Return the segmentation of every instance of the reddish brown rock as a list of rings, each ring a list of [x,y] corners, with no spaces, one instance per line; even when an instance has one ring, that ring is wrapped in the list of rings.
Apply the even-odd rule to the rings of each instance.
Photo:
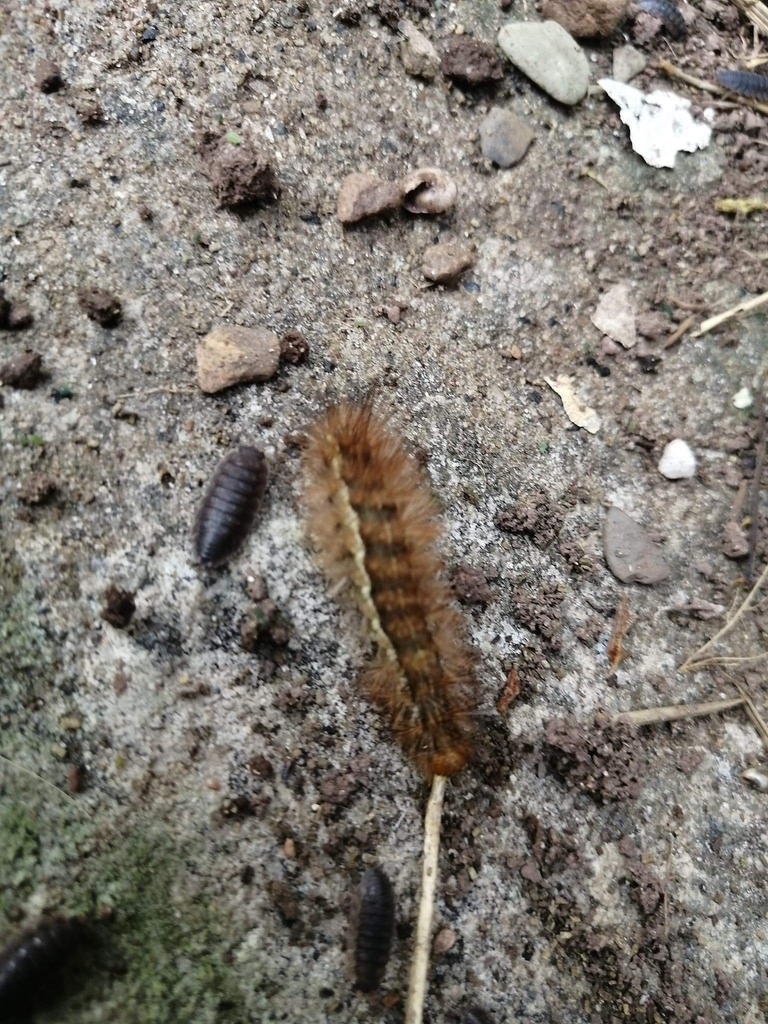
[[[202,391],[212,394],[239,383],[257,382],[267,380],[277,372],[280,358],[280,344],[276,334],[263,328],[246,328],[227,325],[213,329],[200,342],[197,349],[197,381]]]
[[[222,135],[212,132],[205,132],[200,143],[200,152],[204,171],[221,207],[233,207],[272,200],[277,197],[278,187],[270,154],[251,140],[234,132],[228,132]]]
[[[545,18],[556,21],[572,35],[577,38],[609,36],[625,18],[629,7],[629,0],[544,0],[542,11]]]
[[[337,201],[337,218],[344,224],[355,223],[367,217],[376,215],[400,205],[403,193],[399,184],[385,181],[372,174],[355,172],[349,175],[343,180]]]

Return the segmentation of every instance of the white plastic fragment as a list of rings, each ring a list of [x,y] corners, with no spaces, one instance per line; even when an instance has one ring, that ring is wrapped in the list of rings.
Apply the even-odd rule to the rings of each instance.
[[[674,168],[677,152],[690,152],[707,148],[711,140],[712,130],[710,126],[693,118],[689,111],[690,101],[665,90],[656,90],[648,95],[630,85],[606,77],[598,82],[611,99],[619,106],[621,119],[629,128],[632,147],[649,165],[659,168]]]
[[[735,408],[739,410],[743,410],[749,408],[754,402],[753,396],[750,389],[745,386],[736,393],[733,397],[732,403]]]
[[[566,415],[576,425],[585,429],[590,433],[595,434],[600,429],[601,421],[596,411],[588,406],[582,405],[574,393],[570,378],[561,374],[556,380],[545,377],[545,381],[556,394],[561,398]]]
[[[629,282],[622,282],[613,286],[604,294],[591,318],[594,325],[607,336],[627,349],[632,347],[637,343],[636,324],[636,311]]]
[[[660,473],[668,479],[672,480],[692,478],[696,471],[696,458],[688,443],[677,437],[667,444],[662,454],[658,467]]]

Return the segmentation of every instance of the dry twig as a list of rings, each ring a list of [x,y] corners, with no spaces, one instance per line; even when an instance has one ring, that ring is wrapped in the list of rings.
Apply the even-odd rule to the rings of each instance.
[[[585,166],[580,169],[579,173],[579,177],[588,177],[596,182],[606,190],[611,191],[609,186],[605,182],[605,181],[589,168]]]
[[[765,292],[760,295],[743,301],[730,309],[707,320],[702,323],[698,330],[693,333],[692,338],[698,338],[720,326],[731,319],[743,313],[748,313],[753,311],[768,303],[768,292]]]
[[[68,800],[74,802],[74,797],[53,783],[2,754],[0,754],[0,761],[4,762],[17,771],[30,777],[42,784],[53,789]]]
[[[194,386],[166,385],[143,389],[115,396],[115,401],[120,401],[131,398],[143,397],[154,394],[169,394],[174,395],[198,393],[199,389]]]
[[[768,576],[768,565],[744,599],[733,613],[729,615],[723,627],[709,640],[683,662],[679,670],[684,672],[697,670],[701,667],[705,667],[702,661],[702,657],[712,646],[729,633],[741,619],[747,611],[751,609],[755,602],[758,592]],[[706,664],[711,664],[713,659],[705,659]],[[751,659],[737,659],[742,662]]]
[[[747,713],[762,739],[767,750],[768,748],[768,727],[760,714],[758,709],[748,691],[739,683],[735,682],[736,687],[742,695]]]
[[[642,709],[622,713],[617,716],[617,720],[629,722],[638,727],[648,725],[710,715],[745,705],[748,697],[741,697],[701,703],[683,704]]]
[[[723,95],[734,96],[732,92],[721,86],[696,77],[676,67],[670,62],[666,60],[660,60],[657,65],[659,69],[672,78],[714,95]],[[756,110],[763,113],[768,113],[768,105],[749,98],[739,96],[739,102]]]
[[[759,197],[749,197],[745,198],[720,198],[715,201],[715,207],[718,212],[730,214],[747,215],[751,213],[768,210],[768,199],[764,199]]]
[[[666,350],[678,342],[683,336],[693,325],[695,321],[695,317],[692,315],[685,319],[671,335],[667,338],[662,347],[662,350]]]
[[[749,507],[749,513],[751,520],[749,538],[749,554],[745,574],[746,583],[751,583],[754,568],[759,527],[759,516],[760,494],[766,455],[766,443],[765,400],[763,382],[762,377],[755,392],[755,403],[757,407],[758,419],[758,445],[755,470]]]
[[[421,1024],[425,999],[431,942],[431,932],[434,904],[434,897],[437,879],[441,816],[446,783],[446,777],[436,775],[433,780],[425,817],[424,849],[422,883],[414,951],[411,966],[404,1024]]]
[[[744,12],[755,27],[768,37],[768,7],[759,0],[731,0],[735,5]]]
[[[673,305],[684,310],[694,312],[706,312],[712,307],[707,303],[697,303],[686,300],[674,295],[668,295],[668,301]]]

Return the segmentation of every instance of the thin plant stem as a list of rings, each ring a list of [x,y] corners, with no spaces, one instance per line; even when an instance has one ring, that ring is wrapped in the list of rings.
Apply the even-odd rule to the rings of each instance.
[[[404,1024],[422,1024],[423,1011],[426,994],[431,942],[431,933],[437,877],[441,819],[447,777],[436,775],[433,780],[425,817],[424,850],[422,884],[414,951],[412,960]]]

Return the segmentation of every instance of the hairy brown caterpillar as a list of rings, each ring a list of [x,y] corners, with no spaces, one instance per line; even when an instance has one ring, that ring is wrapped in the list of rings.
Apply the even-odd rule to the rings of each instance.
[[[428,778],[452,775],[465,766],[472,753],[472,712],[470,658],[462,639],[460,614],[451,606],[451,596],[435,546],[441,532],[429,492],[413,459],[370,404],[343,403],[330,409],[310,428],[305,456],[309,529],[328,578],[351,581],[378,648],[377,660],[364,679],[369,695],[387,716],[391,730],[403,750]]]

